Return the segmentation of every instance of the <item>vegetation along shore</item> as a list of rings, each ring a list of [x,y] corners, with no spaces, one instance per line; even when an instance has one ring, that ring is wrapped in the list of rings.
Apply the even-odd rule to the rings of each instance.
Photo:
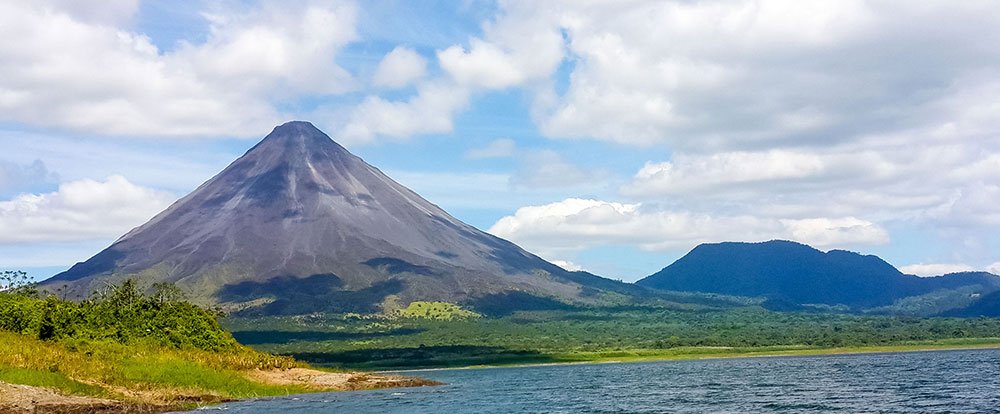
[[[311,392],[430,385],[436,383],[416,378],[334,370],[318,370],[288,356],[275,356],[243,346],[218,324],[218,313],[184,302],[174,289],[158,285],[150,295],[143,294],[131,280],[112,286],[82,302],[72,302],[40,294],[27,285],[0,291],[0,413],[157,412],[185,409],[239,399]],[[7,272],[5,286],[20,275]]]

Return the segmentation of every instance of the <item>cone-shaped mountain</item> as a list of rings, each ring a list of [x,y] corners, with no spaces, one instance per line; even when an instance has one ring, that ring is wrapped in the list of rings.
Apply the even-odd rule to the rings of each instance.
[[[195,300],[270,313],[298,313],[320,311],[373,311],[417,300],[439,300],[462,303],[481,308],[551,306],[557,301],[584,302],[596,300],[602,290],[627,291],[637,288],[579,272],[568,272],[508,242],[467,225],[346,150],[308,122],[290,122],[280,126],[223,171],[143,225],[126,234],[102,252],[43,283],[50,288],[63,286],[72,295],[83,295],[108,283],[132,277],[146,284],[168,282],[186,290]]]

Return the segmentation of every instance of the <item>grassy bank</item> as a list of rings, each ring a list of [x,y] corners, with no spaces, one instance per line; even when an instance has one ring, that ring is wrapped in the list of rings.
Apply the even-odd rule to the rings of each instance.
[[[190,349],[167,348],[154,344],[135,343],[127,345],[104,342],[43,341],[26,335],[0,331],[0,381],[55,389],[65,394],[106,398],[140,404],[168,405],[181,406],[245,398],[306,392],[309,388],[298,386],[277,386],[252,380],[245,374],[251,370],[288,368],[303,365],[288,358],[275,357],[248,349],[242,349],[219,352]]]
[[[184,302],[175,291],[163,286],[148,296],[130,281],[81,302],[71,302],[37,292],[27,285],[0,292],[0,382],[55,389],[62,394],[105,398],[137,405],[168,406],[184,406],[243,398],[284,394],[309,391],[306,387],[272,385],[250,378],[246,372],[258,370],[280,370],[306,366],[290,357],[274,356],[240,345],[218,323],[218,313]]]
[[[270,353],[288,355],[318,365],[351,369],[382,370],[625,360],[677,359],[715,357],[903,350],[997,345],[1000,339],[1000,319],[925,318],[870,316],[828,313],[784,313],[749,307],[730,310],[689,312],[655,308],[595,309],[519,312],[503,317],[446,320],[422,318],[351,315],[319,315],[259,318],[237,318],[224,321],[240,342]]]
[[[37,292],[25,285],[0,292],[0,382],[55,390],[60,395],[94,397],[121,403],[128,407],[160,411],[170,408],[184,408],[238,399],[308,392],[421,385],[427,384],[418,379],[316,371],[288,356],[276,356],[241,345],[218,322],[219,313],[187,303],[168,287],[157,288],[150,296],[129,281],[81,302],[71,302]],[[0,412],[16,404],[16,413],[37,411],[28,395],[37,390],[24,390],[25,397],[0,395]],[[80,413],[88,410],[75,407]]]

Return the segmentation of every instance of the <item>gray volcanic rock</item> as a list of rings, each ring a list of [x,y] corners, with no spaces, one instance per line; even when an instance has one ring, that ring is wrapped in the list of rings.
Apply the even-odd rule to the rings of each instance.
[[[223,171],[143,225],[129,232],[96,256],[44,282],[49,289],[62,286],[71,295],[83,295],[108,283],[133,277],[146,284],[165,282],[176,284],[200,302],[253,309],[265,313],[302,313],[318,311],[372,311],[416,300],[440,300],[487,307],[502,303],[516,307],[520,299],[534,307],[561,302],[593,302],[605,291],[634,291],[638,288],[583,273],[568,272],[525,251],[515,245],[463,223],[344,149],[308,122],[290,122],[280,126]]]

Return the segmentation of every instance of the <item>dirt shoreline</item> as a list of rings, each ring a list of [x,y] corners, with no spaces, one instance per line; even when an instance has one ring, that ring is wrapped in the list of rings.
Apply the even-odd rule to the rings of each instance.
[[[230,400],[211,395],[197,396],[168,396],[118,390],[130,397],[130,402],[99,398],[65,395],[51,389],[0,382],[0,414],[133,414],[160,413],[190,409],[194,406],[217,404]],[[292,385],[307,388],[316,392],[348,391],[403,387],[434,386],[442,383],[415,377],[358,372],[348,373],[335,373],[303,368],[295,368],[285,370],[251,371],[244,374],[249,378],[259,382],[275,385]],[[175,401],[169,404],[166,400]]]

